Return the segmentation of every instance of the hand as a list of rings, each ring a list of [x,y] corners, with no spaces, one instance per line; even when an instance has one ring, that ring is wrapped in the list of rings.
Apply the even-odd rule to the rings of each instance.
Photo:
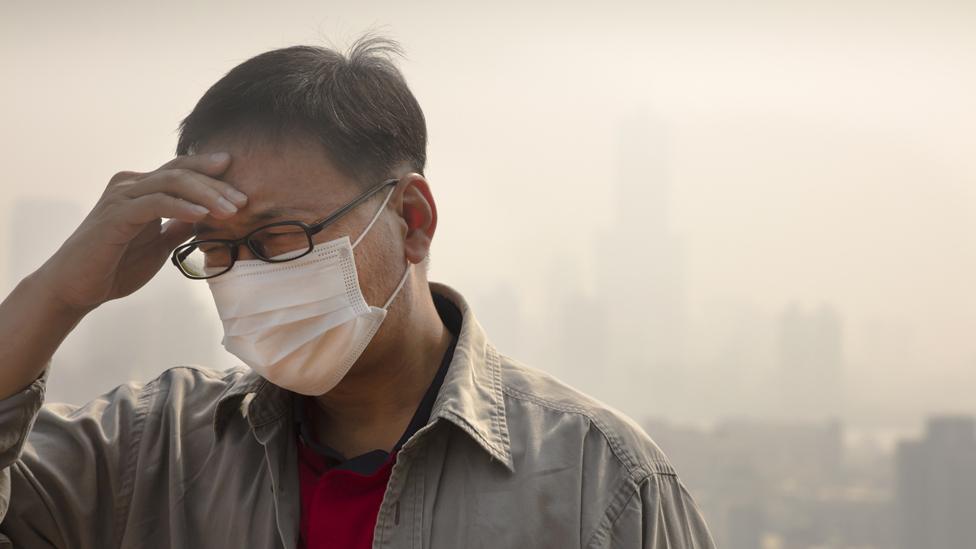
[[[201,155],[178,156],[154,171],[146,173],[123,171],[114,175],[97,203],[80,225],[47,262],[34,273],[35,277],[61,305],[80,312],[87,312],[107,301],[129,295],[147,283],[160,269],[174,248],[193,236],[193,223],[209,216],[219,220],[232,217],[248,198],[229,184],[214,178],[227,170],[231,158],[225,153]],[[161,218],[171,218],[164,226]]]

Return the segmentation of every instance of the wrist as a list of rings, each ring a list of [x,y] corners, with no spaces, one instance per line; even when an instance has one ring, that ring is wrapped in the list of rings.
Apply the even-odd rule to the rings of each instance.
[[[90,312],[96,308],[95,306],[80,306],[64,300],[54,289],[45,275],[43,267],[27,275],[21,282],[16,291],[23,291],[30,300],[43,310],[57,317],[71,321],[79,321]]]

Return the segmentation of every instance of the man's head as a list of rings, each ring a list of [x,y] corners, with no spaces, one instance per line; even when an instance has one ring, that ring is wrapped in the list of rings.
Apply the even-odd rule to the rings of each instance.
[[[249,201],[235,216],[222,220],[208,218],[196,225],[197,238],[239,238],[256,227],[277,221],[296,220],[310,223],[322,219],[382,180],[399,178],[384,212],[354,252],[363,294],[370,305],[382,306],[397,285],[408,264],[425,263],[437,221],[436,208],[423,172],[426,160],[426,127],[423,113],[389,54],[400,52],[395,42],[368,36],[354,44],[347,55],[320,47],[298,46],[263,53],[238,65],[211,87],[181,124],[177,155],[225,151],[231,154],[231,164],[221,177],[247,195]],[[316,244],[347,235],[355,241],[382,204],[388,189],[367,200],[313,238]],[[407,301],[403,307],[392,307],[384,327],[398,324],[427,289],[425,269],[414,269],[398,301]],[[239,259],[252,259],[242,245]],[[384,340],[383,328],[374,340]]]
[[[214,135],[227,131],[254,133],[270,138],[300,132],[315,138],[338,169],[364,187],[389,176],[400,166],[422,175],[426,162],[427,131],[423,113],[400,72],[392,62],[389,56],[402,53],[395,42],[374,37],[364,37],[355,43],[347,55],[322,47],[296,46],[270,51],[256,56],[235,67],[209,89],[180,125],[177,155],[191,153]]]

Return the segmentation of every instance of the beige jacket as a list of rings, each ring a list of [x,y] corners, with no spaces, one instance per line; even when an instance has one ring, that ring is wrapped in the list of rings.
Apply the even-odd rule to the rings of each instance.
[[[291,393],[265,381],[245,366],[223,371],[176,366],[146,384],[125,384],[85,405],[42,404],[47,372],[23,391],[0,402],[0,547],[96,549],[117,548],[296,548],[299,521],[299,488],[294,425],[291,420]],[[375,529],[373,548],[714,548],[703,517],[661,450],[632,420],[547,375],[500,354],[489,342],[462,296],[447,286],[431,283],[431,290],[452,299],[464,315],[456,351],[428,422],[401,449],[383,500]]]

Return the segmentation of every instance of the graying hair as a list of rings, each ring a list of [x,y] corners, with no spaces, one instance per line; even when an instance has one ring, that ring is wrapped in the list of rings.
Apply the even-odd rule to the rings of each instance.
[[[426,162],[427,129],[423,112],[393,60],[394,56],[403,57],[403,50],[396,41],[369,33],[355,41],[346,54],[324,47],[304,45],[291,46],[262,53],[236,66],[206,91],[190,114],[179,124],[178,155],[190,154],[209,138],[226,131],[253,132],[272,138],[286,133],[303,132],[318,139],[329,157],[339,169],[365,186],[396,175],[395,170],[404,168],[423,174]]]

